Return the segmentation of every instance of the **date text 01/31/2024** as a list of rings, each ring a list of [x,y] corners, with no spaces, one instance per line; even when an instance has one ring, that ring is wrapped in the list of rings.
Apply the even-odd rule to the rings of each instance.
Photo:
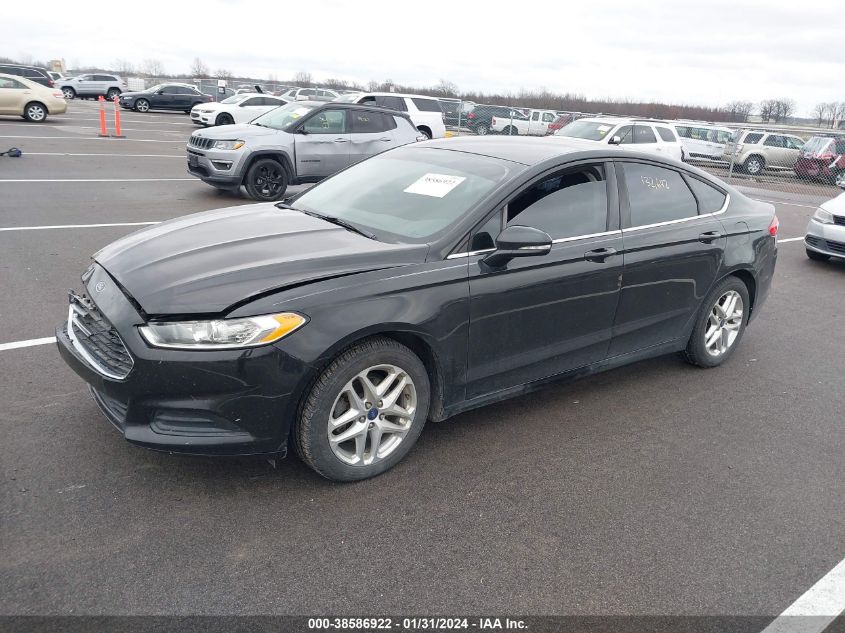
[[[446,617],[409,617],[398,619],[387,617],[355,617],[341,618],[308,618],[308,630],[423,630],[441,631],[450,630],[518,630],[528,628],[523,620],[506,618],[490,617],[483,617],[470,619],[463,617],[450,618]]]

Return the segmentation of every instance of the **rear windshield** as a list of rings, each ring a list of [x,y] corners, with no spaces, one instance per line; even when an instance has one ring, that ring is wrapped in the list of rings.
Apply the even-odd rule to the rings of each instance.
[[[270,111],[254,119],[250,124],[281,130],[292,124],[312,110],[315,106],[304,105],[301,103],[294,102],[280,107]]]
[[[293,208],[340,218],[370,231],[381,241],[405,243],[425,243],[435,239],[464,217],[469,211],[516,169],[521,168],[512,163],[488,157],[438,149],[405,147],[389,151],[362,162],[316,185],[293,202]]]
[[[583,120],[578,120],[567,125],[555,132],[555,135],[598,141],[602,140],[607,137],[608,133],[614,129],[615,125],[599,122]]]

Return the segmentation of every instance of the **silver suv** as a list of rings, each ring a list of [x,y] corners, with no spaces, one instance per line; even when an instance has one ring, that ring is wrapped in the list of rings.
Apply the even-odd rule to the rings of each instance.
[[[61,90],[66,100],[71,100],[77,97],[95,97],[104,96],[110,100],[128,90],[128,85],[120,76],[109,74],[84,74],[76,77],[64,78],[56,82],[56,86]]]
[[[730,162],[733,158],[734,164],[750,175],[759,175],[765,168],[770,167],[790,168],[794,166],[799,156],[799,152],[805,143],[804,139],[793,135],[750,130],[736,130],[726,144],[722,156],[723,160]]]
[[[389,149],[426,139],[413,125],[407,114],[374,107],[351,104],[308,102],[294,102],[270,111],[245,124],[223,126],[195,131],[189,139],[187,149],[188,172],[211,185],[226,190],[237,190],[243,185],[251,198],[261,201],[278,200],[283,196],[288,185],[316,182],[341,170],[354,163]]]

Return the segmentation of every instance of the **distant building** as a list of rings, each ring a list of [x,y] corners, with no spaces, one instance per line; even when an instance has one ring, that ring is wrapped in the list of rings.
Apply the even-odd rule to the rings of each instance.
[[[49,70],[54,72],[58,72],[64,74],[66,71],[66,65],[64,59],[54,59],[49,62]]]

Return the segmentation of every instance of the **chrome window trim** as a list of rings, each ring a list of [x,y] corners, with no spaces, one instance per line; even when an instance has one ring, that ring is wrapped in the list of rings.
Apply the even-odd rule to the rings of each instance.
[[[88,363],[92,368],[104,376],[116,380],[125,380],[128,374],[122,376],[114,373],[104,367],[97,361],[92,356],[78,341],[73,331],[74,324],[81,329],[85,330],[84,326],[77,322],[76,317],[77,312],[74,305],[71,302],[68,313],[67,330],[68,338],[74,348]]]
[[[464,258],[476,255],[493,252],[497,249],[494,248],[485,249],[473,251],[458,253],[451,254],[446,257],[447,260],[451,259]]]
[[[554,239],[552,242],[554,244],[563,243],[598,237],[608,236],[621,234],[621,230],[616,230],[612,231],[606,231],[602,232],[571,237]]]
[[[704,217],[714,217],[725,213],[730,203],[730,193],[725,193],[726,198],[722,207],[716,212],[707,213],[674,220],[626,228],[621,230],[623,232],[638,231],[640,230],[665,226],[681,223]]]

